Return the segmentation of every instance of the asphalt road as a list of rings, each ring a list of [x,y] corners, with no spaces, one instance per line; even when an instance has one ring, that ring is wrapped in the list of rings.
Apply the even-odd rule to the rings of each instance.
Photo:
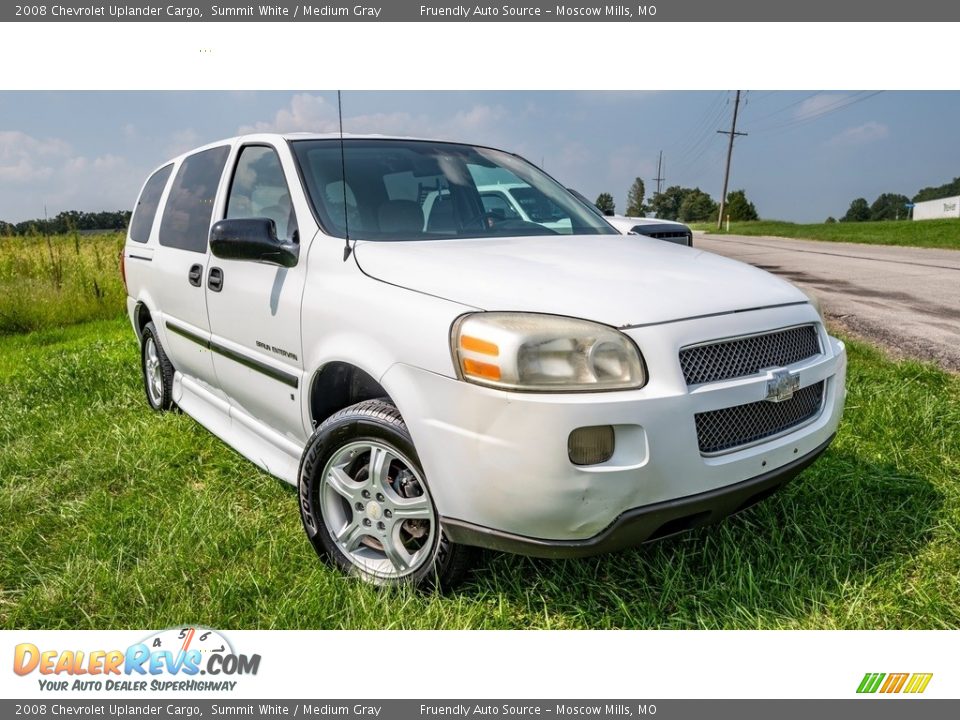
[[[960,251],[811,241],[768,237],[716,236],[695,233],[694,246],[743,261],[779,275],[805,289],[813,290],[820,298],[823,309],[828,318],[854,333],[879,343],[898,355],[934,361],[949,369],[960,370]]]

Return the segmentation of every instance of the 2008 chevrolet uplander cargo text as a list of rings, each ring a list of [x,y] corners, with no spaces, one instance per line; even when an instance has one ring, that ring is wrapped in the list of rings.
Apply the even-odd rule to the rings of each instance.
[[[804,292],[760,270],[701,250],[618,232],[550,177],[518,156],[486,147],[385,137],[272,134],[232,138],[185,154],[154,171],[141,190],[122,257],[130,318],[139,338],[147,399],[157,411],[178,406],[257,465],[298,488],[302,523],[318,554],[372,582],[448,586],[463,576],[472,545],[548,557],[581,556],[627,547],[720,519],[766,497],[814,460],[832,440],[844,406],[845,349],[826,333],[819,311]],[[528,219],[484,202],[478,187],[527,186]]]

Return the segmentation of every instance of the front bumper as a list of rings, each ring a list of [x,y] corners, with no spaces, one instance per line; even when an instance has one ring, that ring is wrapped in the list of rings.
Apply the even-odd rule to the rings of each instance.
[[[453,542],[536,557],[553,558],[577,558],[615,551],[671,536],[684,531],[714,523],[748,508],[772,495],[818,458],[828,448],[832,437],[808,454],[777,469],[729,486],[691,496],[631,509],[622,514],[608,527],[592,537],[581,540],[547,540],[508,533],[449,518],[440,519],[445,531]]]
[[[696,343],[807,323],[820,323],[816,311],[806,303],[625,330],[642,350],[650,381],[640,390],[577,394],[517,393],[482,387],[403,364],[394,365],[380,381],[401,410],[416,446],[436,508],[453,535],[466,542],[498,547],[499,538],[520,538],[524,553],[541,546],[601,546],[601,550],[585,549],[586,553],[608,549],[603,538],[612,527],[628,520],[633,529],[616,533],[618,544],[637,542],[666,532],[659,527],[682,515],[662,516],[663,508],[695,498],[731,498],[696,513],[709,512],[703,521],[735,511],[736,485],[759,481],[816,456],[836,433],[845,400],[846,349],[820,328],[822,354],[789,367],[803,388],[823,381],[825,389],[821,410],[814,419],[780,436],[713,456],[700,453],[694,417],[698,413],[764,400],[768,388],[765,374],[688,387],[678,362],[679,349]],[[575,466],[568,458],[567,440],[574,429],[597,425],[613,425],[617,448],[609,461],[593,466]]]

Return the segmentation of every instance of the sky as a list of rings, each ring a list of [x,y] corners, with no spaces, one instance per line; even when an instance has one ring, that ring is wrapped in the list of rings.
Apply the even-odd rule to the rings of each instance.
[[[663,151],[665,185],[697,187],[720,199],[727,138],[716,131],[730,129],[734,91],[603,92],[347,91],[342,96],[344,132],[398,134],[480,143],[519,153],[565,184],[594,199],[601,191],[613,194],[618,211],[625,210],[627,191],[636,176],[645,180],[648,198],[655,188],[658,154]],[[172,156],[217,139],[253,131],[334,131],[338,128],[336,91],[262,92],[61,92],[0,92],[0,221],[17,222],[69,210],[130,210],[148,173]],[[864,196],[870,203],[883,191],[913,196],[923,186],[940,185],[960,175],[960,92],[928,91],[758,91],[744,91],[736,130],[749,134],[735,140],[729,189],[744,189],[762,218],[812,223],[842,216],[852,199]]]

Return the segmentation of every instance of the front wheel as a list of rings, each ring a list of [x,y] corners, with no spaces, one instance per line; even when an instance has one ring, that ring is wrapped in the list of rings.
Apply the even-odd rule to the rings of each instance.
[[[318,427],[305,450],[299,478],[301,515],[305,531],[319,555],[332,561],[337,567],[376,585],[410,583],[422,588],[450,588],[461,580],[469,567],[470,548],[451,543],[444,534],[411,437],[396,407],[384,399],[360,402],[333,415]]]

